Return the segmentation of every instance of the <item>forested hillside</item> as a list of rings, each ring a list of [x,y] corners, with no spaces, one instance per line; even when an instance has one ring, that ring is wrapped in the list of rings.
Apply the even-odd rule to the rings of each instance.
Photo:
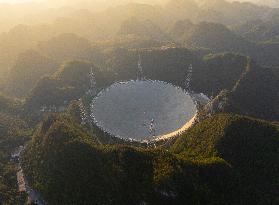
[[[62,204],[77,203],[81,200],[86,203],[93,201],[97,204],[137,204],[143,201],[147,203],[166,204],[188,203],[195,204],[205,203],[210,204],[233,204],[240,203],[247,204],[260,202],[260,204],[276,202],[276,184],[273,180],[276,175],[279,154],[277,150],[279,139],[278,127],[269,123],[239,116],[229,115],[218,115],[201,123],[194,127],[176,141],[170,152],[159,149],[153,150],[118,146],[104,147],[99,144],[67,116],[51,116],[44,120],[38,128],[24,157],[27,172],[34,180],[33,185],[43,193],[47,200],[54,204]],[[257,149],[257,155],[253,154]],[[257,198],[252,196],[256,193]]]
[[[172,147],[172,151],[181,156],[193,158],[216,157],[220,157],[227,161],[239,174],[241,186],[243,189],[244,187],[242,199],[246,198],[250,203],[261,204],[276,204],[278,192],[275,178],[278,178],[278,162],[279,158],[278,147],[279,140],[278,135],[278,126],[274,124],[245,117],[229,115],[220,115],[214,116],[208,119],[189,130],[186,134],[178,139]]]
[[[49,117],[40,126],[25,156],[26,164],[32,165],[25,168],[33,179],[39,179],[39,181],[34,182],[39,190],[44,193],[47,200],[54,204],[60,204],[77,203],[81,200],[85,203],[92,201],[97,204],[136,204],[144,202],[166,204],[179,202],[184,203],[188,202],[192,203],[206,201],[213,203],[211,196],[214,197],[221,187],[209,187],[205,190],[202,188],[211,183],[203,178],[205,173],[203,169],[213,173],[218,166],[222,171],[214,174],[226,175],[230,176],[231,171],[227,164],[221,160],[213,159],[206,162],[201,162],[197,163],[186,160],[179,159],[170,153],[160,150],[148,150],[119,146],[104,147],[99,145],[94,142],[94,138],[88,136],[81,128],[66,117]],[[52,168],[49,167],[54,163],[59,165]],[[44,161],[44,163],[35,163],[38,161]],[[62,187],[65,192],[60,192]],[[48,170],[42,173],[40,170]],[[190,193],[184,192],[187,189]],[[63,169],[63,173],[58,171]],[[182,193],[187,193],[187,197]],[[77,180],[73,181],[74,176]],[[37,153],[36,157],[33,153]]]
[[[245,1],[209,0],[125,0],[91,1],[83,0],[55,1],[47,0],[43,2],[0,4],[0,204],[19,205],[30,203],[57,205],[127,205],[178,205],[182,204],[197,205],[279,205],[279,80],[279,9]],[[145,93],[137,94],[143,100],[148,98],[148,109],[141,112],[143,120],[122,128],[133,129],[141,127],[149,138],[138,140],[133,136],[116,136],[101,126],[93,112],[94,100],[103,95],[115,84],[125,86],[136,80],[173,86],[190,99],[181,101],[169,91],[156,105],[150,104],[159,96],[159,90],[147,98]],[[188,102],[192,102],[193,114],[183,127],[170,133],[158,134],[157,129],[167,117],[158,118],[152,106],[160,107],[163,115],[167,113],[165,109],[178,109],[181,103],[188,109]],[[130,96],[126,101],[132,109],[122,108],[133,122],[139,102]],[[106,108],[103,113],[106,119],[112,121],[114,112]],[[117,114],[116,130],[123,124],[124,114]],[[109,98],[109,105],[116,109],[120,107],[115,100]],[[177,117],[170,114],[171,124]],[[24,175],[20,179],[16,178],[19,171]],[[16,158],[13,153],[22,149]],[[120,98],[122,90],[114,95]],[[182,121],[186,117],[179,112]],[[22,187],[28,189],[21,192]]]
[[[95,66],[94,62],[78,61],[74,61],[66,63],[57,68],[55,73],[48,77],[46,76],[40,79],[28,92],[25,102],[25,106],[29,113],[36,113],[40,110],[42,106],[65,106],[65,102],[69,103],[72,100],[76,100],[83,96],[90,86],[89,73],[92,67],[95,74],[97,88],[101,89],[111,84],[116,81],[123,81],[136,78],[136,71],[138,56],[139,52],[142,59],[144,69],[143,71],[146,78],[151,79],[165,81],[183,87],[189,65],[193,64],[193,74],[191,84],[191,88],[194,92],[201,93],[214,97],[224,90],[229,91],[229,103],[225,109],[231,112],[247,115],[269,120],[278,120],[278,103],[279,97],[277,89],[278,76],[276,76],[274,70],[267,68],[263,68],[251,61],[248,57],[237,54],[228,53],[210,54],[205,50],[191,50],[180,48],[174,48],[165,50],[159,49],[145,49],[137,50],[115,49],[103,55],[106,60],[99,66]]]
[[[26,200],[26,195],[23,193],[19,195],[17,186],[16,175],[17,167],[10,161],[11,157],[11,153],[20,145],[21,145],[29,139],[30,133],[27,124],[22,120],[13,115],[18,112],[19,103],[2,95],[0,97],[0,202],[3,204],[23,204]]]

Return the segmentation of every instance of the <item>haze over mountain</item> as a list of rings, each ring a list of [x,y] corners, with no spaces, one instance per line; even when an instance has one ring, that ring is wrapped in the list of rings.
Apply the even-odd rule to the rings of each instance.
[[[277,1],[177,0],[56,0],[0,1],[0,204],[19,205],[30,202],[42,204],[65,205],[73,204],[80,205],[145,205],[197,204],[242,205],[278,205],[279,126],[279,11]],[[131,130],[140,127],[148,138],[142,141],[136,140],[134,136],[116,136],[100,127],[93,113],[94,99],[105,96],[99,105],[112,105],[114,110],[120,108],[106,93],[115,84],[130,90],[128,82],[147,81],[151,84],[160,81],[165,85],[181,90],[193,103],[194,109],[185,125],[162,136],[157,136],[156,128],[165,123],[166,118],[159,118],[152,106],[170,110],[188,104],[169,92],[160,99],[157,92],[149,98],[148,110],[135,115],[135,111],[142,101],[124,100],[130,108],[121,108],[129,117],[129,126],[123,126],[123,116],[116,116],[112,109],[97,112],[118,129]],[[177,118],[185,119],[184,113],[179,113],[176,117],[168,116],[173,124]],[[123,97],[123,90],[119,89],[115,94],[119,98]],[[141,116],[140,124],[134,119]]]
[[[244,1],[250,2],[261,5],[264,5],[272,7],[277,8],[279,7],[279,1],[277,0],[263,0],[265,1],[261,0],[238,0],[244,2],[246,2]]]

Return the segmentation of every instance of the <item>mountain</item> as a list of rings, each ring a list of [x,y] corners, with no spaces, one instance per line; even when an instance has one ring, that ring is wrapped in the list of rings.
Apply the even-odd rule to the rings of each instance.
[[[144,37],[148,37],[152,39],[158,40],[162,40],[167,39],[166,35],[164,35],[164,33],[161,29],[160,27],[159,27],[151,21],[149,20],[141,21],[135,18],[132,18],[127,20],[122,23],[119,32],[119,34],[124,35],[134,35]]]
[[[15,174],[17,170],[16,164],[11,163],[10,158],[11,153],[20,145],[24,144],[28,139],[28,128],[25,122],[18,118],[12,116],[7,113],[2,113],[0,108],[0,169],[0,193],[1,203],[6,204],[20,204],[25,202],[27,198],[24,194],[21,195],[18,191],[16,176]]]
[[[265,41],[272,42],[278,42],[279,31],[278,28],[279,22],[278,15],[276,16],[272,16],[270,20],[259,20],[249,21],[247,22],[233,27],[233,30],[237,33],[245,38],[245,39],[256,42],[267,42]]]
[[[55,38],[48,42],[51,38],[56,37],[62,34],[69,33],[75,34],[83,38],[88,39],[92,42],[108,40],[110,38],[115,38],[121,29],[129,19],[140,19],[140,23],[133,25],[134,29],[140,26],[140,30],[147,28],[148,34],[156,38],[152,40],[161,39],[163,35],[175,22],[189,19],[195,23],[199,23],[205,21],[219,23],[229,26],[238,24],[242,24],[247,21],[258,19],[262,20],[272,13],[276,13],[275,9],[259,6],[249,3],[242,3],[236,2],[232,3],[220,0],[216,1],[201,1],[204,3],[198,3],[193,0],[172,0],[164,5],[150,5],[146,3],[130,3],[116,6],[112,6],[102,11],[96,12],[90,11],[90,8],[86,9],[81,9],[65,8],[49,10],[44,10],[44,12],[52,13],[51,17],[47,18],[46,23],[35,23],[18,25],[13,27],[6,32],[0,34],[0,71],[4,76],[14,64],[19,54],[29,49],[34,49],[39,42],[55,43]],[[49,48],[43,43],[42,48],[51,56],[56,56],[63,59],[68,56],[64,56],[65,52],[63,52],[56,46],[57,51]],[[40,22],[40,19],[35,19],[34,22]],[[161,30],[161,35],[155,35]],[[60,42],[56,44],[62,43],[61,37]],[[56,48],[55,47],[52,43],[52,48]],[[78,60],[85,60],[83,59],[75,59]],[[39,14],[34,16],[40,16]],[[41,16],[40,18],[46,18]]]
[[[181,28],[181,30],[178,29],[177,26],[172,30],[170,32],[173,37],[177,35],[181,36],[179,42],[187,46],[192,47],[201,47],[208,48],[216,52],[233,51],[237,52],[238,51],[246,54],[253,50],[256,47],[253,44],[241,37],[236,35],[222,24],[202,22],[198,24],[194,25],[194,26],[186,22]],[[184,30],[185,32],[181,31]]]
[[[193,20],[198,12],[199,10],[199,8],[195,0],[170,0],[163,8],[164,13],[162,16],[163,20],[164,19],[161,23],[163,24],[161,25],[169,26],[173,24],[175,22],[179,20],[183,20],[188,19]]]
[[[96,67],[93,63],[81,61],[73,61],[63,64],[52,76],[41,78],[31,91],[26,98],[25,105],[26,110],[30,113],[36,113],[44,105],[49,106],[53,105],[60,106],[64,105],[65,101],[69,102],[80,98],[88,91],[90,84],[89,79],[89,75],[92,66],[94,72],[98,89],[104,88],[116,81],[135,79],[139,52],[142,54],[142,59],[144,68],[144,72],[147,77],[153,79],[158,79],[173,83],[178,85],[182,85],[184,81],[184,76],[180,74],[186,72],[187,67],[192,63],[199,67],[202,63],[197,55],[186,49],[169,49],[167,50],[153,49],[149,51],[138,51],[125,49],[117,49],[106,53],[106,61],[102,67]]]
[[[236,81],[231,81],[231,83],[226,86],[223,86],[223,90],[218,90],[214,94],[215,97],[212,102],[207,105],[199,111],[202,120],[206,116],[216,113],[224,112],[229,113],[235,113],[243,115],[254,116],[252,117],[273,121],[278,121],[279,117],[278,109],[279,94],[276,88],[278,87],[278,74],[277,69],[264,68],[259,66],[255,62],[248,58],[242,63],[242,68],[237,75],[237,73],[231,73],[232,76],[236,74]],[[223,75],[219,77],[221,79],[228,75]],[[223,82],[229,83],[230,81],[228,79]],[[214,76],[212,82],[216,82]],[[221,88],[219,82],[217,88]],[[203,78],[199,81],[202,82]],[[222,73],[219,71],[220,75]]]
[[[43,24],[25,25],[18,25],[14,27],[8,31],[0,34],[0,71],[5,74],[7,73],[12,66],[14,66],[16,60],[19,54],[31,49],[35,49],[40,42],[40,48],[44,51],[49,55],[54,55],[51,53],[51,49],[56,48],[58,53],[52,52],[59,55],[56,57],[61,57],[65,52],[65,51],[61,54],[58,52],[62,52],[61,48],[57,48],[58,44],[61,46],[62,41],[64,37],[64,46],[69,46],[68,49],[74,42],[78,46],[85,42],[80,39],[81,41],[79,45],[74,36],[68,35],[60,36],[58,35],[73,33],[79,36],[88,37],[94,38],[95,29],[93,29],[94,25],[92,14],[83,12],[83,15],[77,12],[72,13],[66,16],[68,17],[58,18],[54,20]],[[67,39],[71,40],[69,45],[65,43]],[[88,44],[85,48],[87,48],[91,44],[86,42]],[[46,46],[46,42],[50,44],[50,46]],[[84,48],[78,47],[76,48],[84,49]]]
[[[16,100],[13,98],[8,97],[3,94],[0,93],[0,113],[4,113],[12,115],[16,115],[19,111],[22,104],[20,101]]]
[[[276,90],[278,78],[274,69],[264,68],[253,62],[248,57],[237,54],[228,53],[210,54],[203,50],[192,50],[181,48],[176,48],[162,49],[155,48],[151,49],[130,50],[128,49],[115,49],[106,53],[104,64],[97,68],[93,63],[80,61],[74,61],[66,63],[59,68],[52,77],[46,77],[38,81],[33,88],[26,99],[25,106],[31,112],[35,112],[45,105],[64,106],[64,102],[69,102],[84,96],[89,87],[89,73],[92,66],[95,75],[98,89],[102,89],[116,81],[124,81],[136,78],[136,71],[139,53],[142,61],[144,75],[149,79],[160,80],[184,87],[187,70],[191,63],[193,67],[193,72],[191,84],[191,89],[197,93],[202,93],[214,97],[224,90],[228,91],[229,104],[225,108],[226,111],[245,115],[249,115],[268,120],[278,120],[278,104],[279,96]],[[254,79],[257,79],[257,83],[254,83]]]
[[[277,106],[279,102],[279,93],[277,89],[279,80],[275,73],[270,69],[266,68],[262,68],[258,66],[253,65],[253,61],[250,66],[248,63],[247,71],[238,82],[235,86],[231,93],[229,97],[231,107],[228,108],[236,112],[259,118],[270,120],[278,120],[279,114],[279,107]]]
[[[224,89],[231,90],[242,74],[246,69],[248,60],[247,57],[242,55],[229,53],[206,54],[211,51],[199,50],[195,50],[180,48],[158,49],[150,49],[134,51],[123,49],[118,49],[108,55],[108,60],[106,66],[110,72],[112,72],[117,80],[124,80],[136,78],[136,70],[138,58],[138,54],[140,54],[142,62],[144,75],[149,79],[161,80],[167,82],[184,87],[188,66],[192,64],[193,68],[193,72],[191,84],[191,89],[197,93],[202,92],[209,96],[214,95],[214,96]]]
[[[126,80],[136,78],[136,70],[139,52],[141,55],[145,76],[150,79],[157,79],[172,83],[183,87],[188,66],[191,64],[193,65],[193,75],[191,85],[192,89],[196,92],[202,92],[210,96],[214,96],[225,89],[231,91],[244,73],[246,72],[249,61],[247,57],[240,55],[228,53],[202,55],[200,56],[194,50],[182,49],[177,48],[164,50],[158,49],[132,51],[124,49],[117,49],[107,54],[106,58],[106,62],[103,68],[94,68],[98,87],[104,87],[115,81]],[[82,96],[88,88],[89,84],[88,74],[92,65],[90,63],[78,62],[71,62],[61,67],[54,77],[55,82],[53,88],[61,90],[68,89],[68,96]],[[49,96],[51,90],[47,83],[34,89],[31,99],[34,97],[36,104],[41,105],[37,102],[49,102],[49,100],[41,100],[34,96]],[[256,96],[270,95],[273,96],[271,89],[264,89],[262,94]],[[262,70],[262,72],[269,71],[270,69],[259,68],[256,64],[251,65],[253,70]],[[262,79],[265,75],[259,73],[248,78],[256,78]],[[40,94],[44,86],[47,87],[48,94]],[[251,98],[247,103],[251,109],[253,101]],[[272,100],[269,105],[276,106],[276,101]],[[256,91],[247,90],[247,93],[252,92],[259,92],[257,87]],[[51,98],[56,105],[55,99],[60,99],[60,97]],[[271,81],[267,81],[263,80],[264,84],[271,83]],[[243,84],[248,82],[243,79]],[[185,76],[180,74],[185,72]],[[67,97],[67,101],[72,98]],[[255,117],[264,117],[258,115]],[[66,93],[60,96],[65,96]],[[276,94],[274,99],[277,99]],[[247,114],[242,112],[240,114]]]
[[[172,149],[178,155],[197,158],[210,157],[220,157],[230,163],[233,168],[239,172],[240,182],[244,188],[242,199],[250,201],[250,203],[259,204],[274,204],[278,199],[278,191],[276,181],[273,180],[278,177],[278,173],[276,170],[278,169],[279,155],[278,149],[279,138],[278,125],[245,117],[225,114],[224,114],[214,116],[195,126],[191,129],[183,136],[178,139],[173,146]]]
[[[40,110],[42,106],[46,105],[47,106],[55,105],[56,106],[60,106],[64,104],[64,101],[68,101],[72,99],[77,99],[84,94],[85,90],[89,88],[89,79],[88,74],[90,71],[90,65],[86,63],[87,72],[82,72],[82,69],[76,73],[72,73],[69,78],[65,71],[65,75],[59,74],[64,72],[64,67],[68,68],[68,66],[63,67],[56,73],[52,76],[46,76],[40,79],[27,96],[25,105],[28,110],[32,111]],[[87,81],[78,81],[76,74],[80,74],[80,78],[85,77]],[[77,83],[82,87],[76,87]],[[69,66],[75,64],[68,64]],[[74,68],[76,67],[71,67]]]
[[[89,89],[90,85],[89,72],[90,74],[92,68],[95,75],[97,86],[101,88],[107,83],[107,79],[104,77],[105,73],[100,71],[98,67],[95,67],[92,63],[81,61],[73,61],[62,64],[53,75],[44,77],[39,80],[30,91],[26,97],[23,107],[24,107],[25,115],[29,116],[30,119],[34,119],[38,120],[37,117],[41,115],[40,110],[45,106],[49,107],[52,106],[56,106],[57,109],[65,109],[68,104],[73,100],[76,100],[86,95],[86,93]]]
[[[39,42],[37,48],[36,48],[39,52],[48,57],[55,60],[55,61],[59,63],[63,63],[64,61],[83,60],[89,60],[91,53],[93,49],[90,41],[75,34],[71,33],[66,33],[54,37],[46,41]]]
[[[169,29],[169,32],[168,32],[171,37],[177,41],[182,42],[189,37],[187,36],[191,34],[195,28],[195,24],[191,22],[193,21],[187,20],[180,20],[176,22],[175,22],[173,26]]]
[[[98,58],[97,62],[101,61],[102,56],[98,50],[92,47],[90,42],[86,39],[80,37],[74,34],[62,34],[58,36],[53,38],[52,38],[47,41],[41,42],[32,50],[28,50],[20,54],[17,59],[14,66],[11,68],[8,76],[4,85],[6,88],[5,90],[9,95],[17,97],[22,97],[26,96],[29,91],[34,87],[41,77],[54,74],[53,73],[57,70],[58,66],[66,61],[83,60],[94,60]]]
[[[19,168],[11,159],[11,155],[20,145],[27,145],[20,159],[23,170],[29,185],[37,191],[50,204],[143,205],[148,204],[173,205],[177,204],[214,205],[278,204],[279,154],[279,55],[279,17],[277,9],[245,2],[218,0],[170,0],[163,5],[152,4],[145,0],[139,1],[118,0],[102,11],[94,7],[108,5],[110,1],[106,2],[102,0],[91,2],[84,0],[82,3],[71,1],[71,5],[79,4],[77,8],[43,9],[33,10],[26,5],[32,12],[23,19],[22,14],[29,14],[29,10],[21,11],[5,22],[5,17],[17,12],[8,6],[0,5],[0,29],[7,29],[6,24],[11,24],[11,29],[0,35],[0,90],[4,93],[0,95],[0,204],[25,204],[27,195],[18,193],[16,175]],[[123,140],[105,132],[85,118],[86,112],[90,113],[92,98],[90,94],[90,71],[94,72],[97,93],[114,83],[137,79],[138,63],[140,59],[145,79],[158,80],[186,89],[186,79],[191,69],[190,91],[195,95],[201,93],[212,99],[206,106],[198,105],[197,118],[188,130],[171,139],[155,142],[143,143]],[[12,26],[15,22],[28,22],[31,24]]]
[[[200,11],[198,14],[197,20],[200,21],[206,21],[210,22],[221,23],[228,26],[229,25],[233,25],[256,19],[260,19],[264,18],[266,13],[267,13],[273,10],[272,9],[267,7],[262,6],[245,1],[245,2],[234,1],[230,2],[225,0],[201,0],[200,3],[199,8],[200,6]]]
[[[18,55],[31,49],[34,49],[38,42],[49,38],[53,36],[53,33],[50,31],[49,26],[45,25],[28,26],[26,25],[17,25],[7,32],[5,33],[1,33],[0,36],[0,69],[3,73],[7,73],[11,67],[13,67],[18,57]]]
[[[279,154],[277,149],[279,141],[279,134],[278,125],[242,116],[224,114],[214,116],[196,125],[176,141],[168,151],[161,149],[147,149],[132,147],[111,145],[103,146],[99,145],[94,136],[90,136],[88,132],[68,116],[64,115],[57,116],[53,115],[46,117],[39,126],[33,138],[24,155],[23,162],[24,168],[32,186],[38,190],[49,203],[56,204],[59,198],[59,204],[69,204],[82,202],[86,204],[136,204],[140,203],[161,204],[242,204],[252,204],[275,203],[278,192],[276,188],[276,183],[273,179],[278,177],[278,166]]]
[[[22,97],[26,95],[35,85],[38,80],[43,76],[52,74],[56,70],[57,64],[51,59],[45,56],[44,56],[33,50],[29,50],[21,54],[18,58],[15,65],[11,69],[8,77],[6,81],[6,88],[5,90],[9,95],[17,97]]]
[[[277,67],[279,64],[278,58],[275,56],[279,49],[277,42],[253,42],[237,34],[230,30],[225,26],[221,24],[203,22],[198,24],[192,25],[187,23],[180,29],[174,26],[172,30],[169,31],[170,34],[176,42],[189,47],[207,48],[215,52],[231,52],[238,53],[249,56],[261,65],[271,67]]]
[[[50,204],[57,204],[59,198],[59,204],[69,204],[82,202],[86,204],[136,204],[140,203],[163,204],[174,204],[187,203],[191,204],[204,203],[214,204],[215,202],[232,204],[239,200],[233,197],[238,193],[233,179],[238,178],[234,174],[230,166],[220,159],[214,158],[203,161],[193,162],[186,159],[180,159],[168,152],[161,150],[148,150],[140,148],[121,146],[101,146],[94,140],[94,136],[89,136],[80,125],[76,124],[67,116],[49,116],[40,125],[31,143],[27,149],[23,159],[24,169],[31,180],[30,183],[43,194],[43,196]],[[221,177],[219,182],[212,180],[211,177]],[[220,192],[225,195],[220,198],[218,197]],[[233,188],[234,192],[225,192]],[[227,180],[233,180],[226,184]],[[62,192],[58,190],[65,190]]]
[[[263,2],[263,1],[258,0],[254,0],[254,2],[262,5],[266,5],[271,7],[278,8],[279,7],[279,3],[278,0],[267,0]]]
[[[209,54],[204,56],[202,60],[203,62],[203,66],[195,66],[193,69],[193,74],[192,79],[191,86],[194,91],[198,93],[204,93],[208,96],[215,96],[223,90],[232,90],[242,75],[246,70],[247,65],[248,61],[247,57],[238,54],[226,53],[220,53],[218,54]]]

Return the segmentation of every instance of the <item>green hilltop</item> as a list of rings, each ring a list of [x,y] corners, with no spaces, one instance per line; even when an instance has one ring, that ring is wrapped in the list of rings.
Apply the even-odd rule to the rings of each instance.
[[[164,4],[156,5],[125,0],[111,0],[111,6],[97,12],[90,2],[77,8],[69,7],[50,9],[40,8],[31,4],[0,5],[1,22],[0,31],[0,204],[22,205],[26,200],[26,196],[17,192],[16,173],[19,169],[10,157],[12,152],[21,145],[28,144],[22,157],[23,170],[31,187],[38,191],[47,202],[52,205],[90,204],[111,205],[117,204],[122,205],[170,205],[174,204],[217,205],[274,205],[279,204],[279,62],[278,54],[279,48],[278,9],[251,3],[220,0],[169,0]],[[193,126],[184,133],[169,140],[147,144],[123,140],[106,133],[95,125],[82,120],[81,101],[89,114],[92,97],[89,93],[90,83],[89,73],[93,70],[96,82],[97,92],[116,82],[136,79],[139,55],[146,79],[159,80],[184,88],[190,65],[193,67],[190,85],[191,91],[196,94],[202,93],[213,100],[204,107],[199,106],[198,117]]]
[[[252,118],[235,115],[224,114],[220,114],[209,118],[192,128],[183,136],[178,139],[171,148],[173,152],[182,157],[188,157],[196,159],[215,157],[219,157],[225,160],[239,174],[241,186],[243,189],[243,199],[246,198],[258,204],[274,204],[278,199],[275,193],[278,192],[278,182],[275,180],[279,177],[278,173],[279,155],[278,149],[279,143],[279,129],[278,125],[263,121],[257,120]]]
[[[82,127],[69,116],[65,115],[47,117],[38,128],[24,155],[24,168],[34,187],[41,192],[47,201],[52,204],[74,204],[82,202],[89,205],[93,200],[95,204],[138,204],[144,202],[152,204],[251,204],[256,203],[260,204],[275,203],[278,191],[276,182],[279,156],[278,150],[279,136],[278,125],[237,115],[221,114],[212,117],[195,126],[182,136],[170,147],[166,149],[160,148],[155,149],[139,148],[134,146],[114,145],[101,145]]]

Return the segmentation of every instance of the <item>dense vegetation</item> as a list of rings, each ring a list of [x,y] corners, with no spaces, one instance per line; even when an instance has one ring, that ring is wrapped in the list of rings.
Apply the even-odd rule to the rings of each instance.
[[[265,69],[257,66],[253,66],[253,62],[251,66],[252,67],[248,66],[247,71],[235,86],[230,95],[230,101],[229,110],[235,112],[273,121],[278,120],[277,118],[279,111],[278,107],[276,106],[279,102],[279,93],[278,89],[279,84],[278,77],[271,69],[265,68]]]
[[[123,146],[102,146],[79,125],[74,122],[69,116],[50,116],[41,123],[24,157],[27,173],[33,180],[34,187],[41,191],[48,201],[52,204],[74,204],[82,202],[89,205],[93,200],[95,204],[138,204],[144,201],[153,204],[250,204],[272,204],[278,201],[278,192],[276,183],[279,155],[278,151],[279,135],[278,127],[270,123],[239,116],[229,115],[217,115],[199,124],[177,140],[169,151],[127,147]]]
[[[151,37],[149,45],[155,40],[161,39],[177,42],[178,38],[171,38],[169,31],[179,21],[184,21],[188,19],[195,24],[205,21],[214,23],[208,24],[203,23],[199,26],[209,27],[211,31],[216,28],[224,34],[225,34],[223,42],[227,39],[226,45],[233,40],[237,40],[242,39],[228,32],[225,27],[217,26],[215,23],[224,25],[228,27],[245,24],[246,22],[257,21],[256,26],[244,27],[251,28],[248,32],[236,32],[249,40],[253,40],[254,35],[255,37],[263,40],[276,39],[276,15],[277,10],[248,3],[243,3],[235,2],[231,3],[224,0],[212,1],[206,0],[198,2],[194,0],[170,0],[166,5],[162,6],[135,3],[112,7],[101,12],[94,12],[92,8],[87,6],[84,10],[75,9],[70,7],[50,10],[40,8],[44,17],[29,11],[33,9],[26,7],[21,8],[21,12],[14,12],[22,6],[15,6],[8,9],[2,5],[1,6],[4,19],[12,19],[6,17],[9,10],[14,14],[13,17],[23,15],[20,13],[33,13],[33,16],[20,18],[24,24],[13,26],[15,23],[10,24],[6,23],[10,29],[5,30],[1,30],[0,41],[0,58],[1,74],[6,74],[13,66],[18,56],[19,55],[29,49],[36,49],[51,57],[62,59],[69,57],[82,57],[90,55],[90,48],[88,40],[101,45],[106,42],[115,39],[115,43],[110,44],[113,48],[116,44],[121,47],[124,44],[119,44],[118,39],[119,35],[125,34],[124,40],[128,35],[133,34],[137,36],[138,41],[142,41],[146,36]],[[241,40],[246,45],[239,45],[240,42],[234,42],[243,49],[248,44]],[[192,27],[187,27],[186,31],[192,32]],[[273,52],[270,47],[266,53],[270,54]],[[256,37],[264,34],[264,38]],[[244,29],[233,29],[231,30],[238,31]],[[69,39],[75,39],[71,44]],[[64,48],[69,49],[66,54]],[[134,43],[134,47],[140,44]],[[162,42],[156,44],[161,46]],[[81,36],[76,38],[73,35]],[[62,48],[57,45],[64,45]],[[27,19],[32,19],[31,23]],[[72,49],[77,49],[75,53]],[[68,43],[61,44],[63,41]],[[256,52],[261,53],[257,50],[253,50]],[[92,7],[96,7],[95,3]],[[198,29],[202,31],[205,29]]]
[[[29,135],[27,127],[25,123],[21,120],[6,114],[0,112],[0,204],[18,204],[25,203],[26,199],[24,194],[22,195],[18,193],[17,181],[16,180],[16,175],[15,175],[17,168],[14,164],[10,162],[11,153],[20,145],[22,145],[27,140]]]
[[[145,3],[126,3],[126,0],[113,1],[112,6],[97,12],[90,2],[84,5],[51,9],[44,9],[34,4],[7,6],[0,4],[0,17],[10,25],[0,24],[0,204],[24,204],[26,197],[17,193],[16,174],[17,168],[10,160],[10,155],[15,148],[29,141],[23,156],[24,171],[32,187],[40,192],[48,204],[118,204],[122,205],[155,204],[244,204],[274,205],[279,203],[279,151],[279,57],[279,27],[278,9],[261,6],[250,3],[230,2],[223,0],[169,0],[165,5],[153,5]],[[213,100],[199,110],[199,118],[194,126],[182,135],[171,140],[159,142],[156,148],[149,144],[125,141],[104,132],[93,124],[82,122],[79,103],[81,98],[88,113],[92,97],[88,93],[90,85],[89,73],[93,70],[98,91],[117,81],[123,81],[137,78],[138,59],[141,58],[144,78],[165,81],[184,88],[189,65],[193,66],[190,88],[195,93],[203,93]]]
[[[54,61],[46,57],[41,55],[35,51],[29,50],[19,56],[14,66],[10,71],[7,81],[6,88],[5,87],[6,92],[13,96],[17,97],[21,97],[25,95],[34,87],[36,83],[42,76],[50,74],[54,72],[57,65]]]
[[[90,204],[93,200],[95,204],[137,204],[143,202],[161,204],[167,204],[181,202],[200,203],[207,201],[213,204],[211,197],[216,197],[216,191],[222,188],[220,187],[209,186],[211,182],[206,180],[204,168],[213,173],[215,169],[221,168],[216,175],[226,175],[230,176],[231,171],[228,165],[221,160],[213,159],[203,162],[193,162],[176,158],[173,154],[162,150],[147,150],[122,146],[101,146],[77,124],[67,117],[63,116],[49,116],[40,126],[35,135],[24,157],[26,173],[34,179],[33,184],[42,193],[51,204],[72,204],[81,203]]]
[[[278,177],[279,152],[278,151],[279,135],[278,125],[245,117],[223,114],[221,115],[213,116],[189,130],[186,134],[178,139],[172,147],[172,151],[180,156],[201,159],[199,158],[221,157],[232,166],[232,168],[238,172],[240,179],[240,187],[243,188],[241,195],[242,200],[247,200],[251,204],[274,204],[278,203],[278,185],[276,181]]]
[[[25,114],[38,116],[40,109],[44,106],[49,106],[66,107],[71,100],[76,100],[82,97],[90,87],[89,74],[92,68],[95,74],[98,91],[116,81],[123,81],[136,78],[138,56],[140,53],[144,71],[144,76],[149,79],[160,80],[184,87],[187,70],[191,63],[193,66],[193,74],[191,84],[191,89],[195,92],[200,93],[204,93],[208,96],[215,96],[224,90],[229,90],[228,103],[225,110],[230,112],[247,115],[268,120],[278,120],[279,105],[278,80],[278,75],[275,69],[265,68],[261,67],[248,57],[237,54],[227,53],[212,54],[205,50],[192,50],[181,48],[157,49],[158,48],[132,50],[119,48],[109,51],[104,54],[106,60],[97,67],[94,62],[86,61],[73,61],[62,64],[51,76],[46,76],[40,79],[29,93],[26,98],[24,105]]]

